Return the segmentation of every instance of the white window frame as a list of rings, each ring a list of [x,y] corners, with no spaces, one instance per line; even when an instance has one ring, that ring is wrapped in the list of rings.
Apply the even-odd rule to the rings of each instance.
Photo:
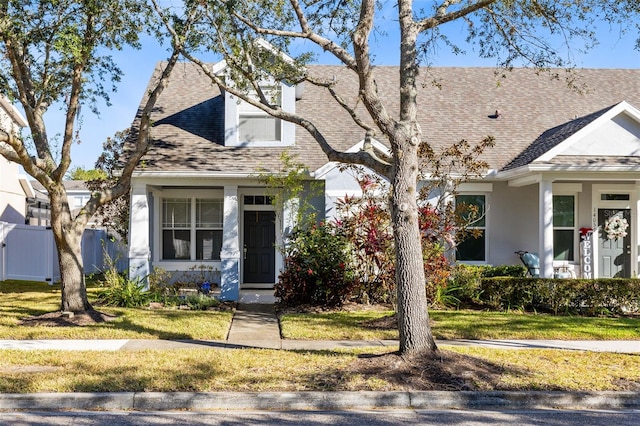
[[[484,226],[468,226],[469,229],[483,229],[484,249],[484,259],[479,260],[457,259],[457,249],[454,257],[456,262],[467,264],[476,264],[481,265],[487,263],[489,246],[488,241],[488,236],[489,222],[487,213],[489,209],[489,193],[485,192],[468,192],[466,191],[457,193],[454,198],[454,202],[458,201],[457,197],[462,196],[480,196],[484,197]]]
[[[552,222],[552,227],[555,235],[555,230],[571,230],[573,235],[572,239],[573,245],[573,259],[563,260],[562,259],[558,260],[555,259],[555,239],[553,244],[554,254],[554,266],[557,266],[561,264],[571,264],[576,263],[579,256],[578,249],[579,251],[579,244],[577,231],[578,229],[578,192],[565,192],[553,192],[553,197],[560,196],[566,197],[569,196],[573,197],[573,227],[561,226],[555,226]],[[553,211],[552,216],[553,218]]]
[[[293,146],[295,143],[295,125],[284,120],[276,119],[274,116],[273,119],[279,121],[279,140],[241,140],[240,135],[240,124],[243,116],[252,117],[258,117],[271,116],[267,113],[245,102],[228,92],[225,92],[225,146],[246,147],[274,147]],[[272,82],[267,81],[260,85],[265,91],[266,96],[276,88],[279,92],[279,102],[283,111],[295,114],[295,86],[291,86],[281,83]]]
[[[160,209],[159,216],[159,262],[176,262],[180,263],[191,262],[203,263],[214,262],[220,262],[220,258],[206,259],[197,259],[197,231],[208,230],[223,231],[224,210],[224,200],[222,191],[217,190],[211,191],[201,191],[185,193],[185,191],[175,190],[170,190],[163,193],[159,200],[159,205]],[[175,229],[180,229],[189,230],[190,240],[189,259],[180,259],[164,258],[164,231],[168,229],[173,229],[164,226],[164,202],[168,199],[181,199],[189,201],[190,209],[189,227],[180,227]],[[197,215],[198,202],[203,200],[220,202],[220,222],[212,226],[198,226]]]
[[[90,197],[90,195],[72,195],[73,201],[73,208],[80,208],[84,206],[89,201]]]

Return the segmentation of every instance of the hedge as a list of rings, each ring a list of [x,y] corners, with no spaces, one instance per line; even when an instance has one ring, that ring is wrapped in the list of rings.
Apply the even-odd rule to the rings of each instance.
[[[637,313],[640,309],[640,280],[615,278],[611,279],[556,279],[521,277],[482,277],[476,301],[487,306],[492,309],[518,309],[572,313],[576,312],[590,315],[632,313]]]

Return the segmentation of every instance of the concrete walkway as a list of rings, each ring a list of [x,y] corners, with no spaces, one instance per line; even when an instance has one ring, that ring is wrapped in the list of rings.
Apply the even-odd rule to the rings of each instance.
[[[275,313],[274,305],[264,304],[244,304],[240,303],[234,315],[227,338],[227,343],[231,345],[256,347],[272,349],[281,349],[281,337],[278,320]]]

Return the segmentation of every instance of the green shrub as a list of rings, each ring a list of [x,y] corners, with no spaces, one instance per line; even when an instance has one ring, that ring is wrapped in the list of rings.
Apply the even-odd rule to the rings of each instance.
[[[455,295],[458,300],[463,303],[478,303],[480,300],[482,272],[487,267],[474,265],[458,264],[453,267],[450,277],[451,285],[455,289]]]
[[[428,293],[428,300],[431,307],[438,308],[444,308],[459,307],[461,301],[457,296],[460,292],[461,289],[451,282],[446,283],[438,283],[434,288],[435,290],[431,297]]]
[[[454,289],[452,295],[459,299],[460,303],[467,304],[479,304],[483,303],[492,306],[496,304],[502,306],[503,304],[523,307],[521,301],[516,295],[507,296],[507,300],[492,293],[482,296],[485,291],[487,286],[483,286],[482,282],[484,278],[503,277],[524,278],[526,274],[526,268],[521,265],[503,265],[497,266],[457,264],[452,269],[450,279],[451,284]],[[525,289],[510,288],[509,292],[517,291],[521,292]],[[494,288],[488,289],[494,292],[505,293]]]
[[[146,305],[149,301],[151,294],[147,291],[145,282],[138,278],[132,280],[128,279],[128,271],[121,273],[117,271],[116,262],[103,248],[106,267],[102,274],[102,279],[98,281],[97,303],[102,305],[122,307],[134,307]]]
[[[171,282],[172,274],[161,268],[154,267],[152,272],[147,276],[148,284],[149,282],[149,290],[155,297],[164,296],[172,296],[176,295],[175,288]]]
[[[280,298],[282,304],[289,306],[308,304],[318,306],[336,306],[342,304],[352,295],[357,283],[352,270],[347,241],[343,236],[335,232],[335,228],[329,224],[321,223],[308,229],[300,229],[292,233],[286,248],[284,269],[275,287],[275,296]]]
[[[481,279],[481,292],[480,300],[492,309],[499,309],[508,310],[515,309],[524,310],[539,309],[538,300],[541,296],[540,291],[540,279],[536,278],[520,277],[493,277]]]
[[[527,269],[522,265],[500,265],[498,266],[486,266],[482,268],[482,277],[488,278],[493,277],[526,277]]]
[[[215,307],[219,306],[220,302],[216,299],[205,295],[198,294],[196,295],[190,295],[185,298],[183,303],[187,305],[190,309],[195,310],[207,310],[208,308]]]
[[[131,280],[127,279],[124,275],[119,275],[116,280],[114,276],[110,275],[110,279],[108,283],[104,282],[102,287],[97,292],[97,302],[102,305],[122,307],[135,307],[147,305],[150,299],[150,294],[146,289],[145,283],[139,279]]]

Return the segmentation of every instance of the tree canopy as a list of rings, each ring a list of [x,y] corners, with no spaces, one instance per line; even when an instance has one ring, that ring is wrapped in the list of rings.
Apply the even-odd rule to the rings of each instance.
[[[13,0],[0,2],[0,93],[21,106],[28,124],[29,135],[22,137],[0,131],[0,155],[21,165],[26,172],[44,186],[49,196],[51,208],[51,224],[58,253],[62,287],[62,309],[75,312],[90,310],[91,306],[86,297],[80,242],[85,226],[98,208],[128,192],[131,174],[147,148],[149,127],[148,112],[162,89],[178,56],[173,55],[149,96],[147,114],[143,114],[139,131],[141,137],[132,147],[126,160],[121,163],[121,172],[112,185],[92,192],[90,200],[77,214],[71,212],[63,183],[72,162],[72,147],[78,140],[78,128],[85,107],[97,113],[99,99],[109,102],[109,96],[121,78],[121,71],[109,53],[126,45],[140,47],[140,34],[155,29],[152,10],[144,0]],[[45,117],[50,108],[58,108],[63,112],[62,135],[49,135]]]
[[[107,175],[104,171],[96,169],[85,169],[81,167],[77,166],[76,167],[72,167],[68,173],[69,180],[91,181],[92,180],[102,180],[106,179]]]

